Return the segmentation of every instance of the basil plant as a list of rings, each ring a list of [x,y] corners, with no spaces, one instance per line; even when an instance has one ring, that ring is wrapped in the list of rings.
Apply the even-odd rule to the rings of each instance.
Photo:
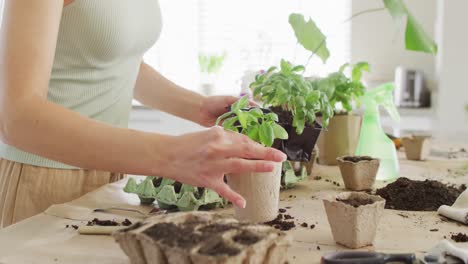
[[[278,117],[276,114],[259,108],[248,108],[249,102],[247,95],[231,105],[230,111],[220,116],[217,120],[217,125],[221,124],[225,129],[246,135],[253,140],[265,146],[270,147],[272,146],[275,139],[288,139],[288,134],[284,128],[277,123]]]

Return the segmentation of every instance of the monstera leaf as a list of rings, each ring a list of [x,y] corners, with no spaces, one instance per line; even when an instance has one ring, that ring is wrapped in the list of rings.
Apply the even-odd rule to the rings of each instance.
[[[383,0],[386,8],[394,19],[402,19],[406,17],[405,46],[407,50],[418,51],[433,54],[437,54],[437,45],[432,39],[425,31],[408,9],[402,0]]]
[[[323,63],[325,63],[329,57],[330,53],[327,47],[325,35],[320,30],[312,19],[306,21],[303,15],[294,13],[289,16],[289,22],[294,30],[297,39],[300,44],[307,50],[311,51],[322,59]]]

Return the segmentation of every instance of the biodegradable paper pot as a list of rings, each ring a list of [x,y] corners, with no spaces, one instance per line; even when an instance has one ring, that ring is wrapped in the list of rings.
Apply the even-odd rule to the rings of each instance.
[[[413,136],[411,137],[406,137],[402,138],[402,143],[408,160],[425,160],[429,154],[430,150],[430,136]]]
[[[272,227],[261,224],[252,224],[240,222],[224,215],[205,212],[192,212],[190,213],[173,213],[148,218],[143,222],[139,222],[127,228],[118,231],[113,234],[116,241],[129,258],[132,264],[169,264],[173,263],[210,264],[218,263],[229,264],[260,263],[282,264],[286,262],[288,248],[290,247],[292,240],[291,236]]]
[[[372,245],[376,235],[376,230],[384,210],[385,200],[379,196],[369,195],[365,193],[353,192],[344,192],[330,200],[323,200],[328,219],[334,239],[337,243],[350,248],[359,248]],[[345,200],[352,199],[366,200],[370,199],[374,203],[357,207],[335,200],[337,199]]]
[[[260,223],[270,221],[276,218],[278,214],[279,205],[279,196],[281,181],[282,162],[275,163],[274,171],[266,173],[256,173],[232,174],[227,176],[228,184],[232,189],[242,195],[246,200],[246,207],[243,209],[235,207],[236,219]]]
[[[327,128],[319,136],[317,144],[320,151],[319,154],[319,163],[326,165],[337,165],[337,158],[346,155],[353,155],[355,152],[359,138],[361,126],[362,117],[360,116],[349,114],[343,115],[336,115],[331,119]]]
[[[338,163],[341,173],[346,189],[354,191],[360,191],[369,190],[373,187],[376,177],[380,163],[380,160],[369,157],[365,157],[371,160],[363,160],[356,162],[345,160],[347,158],[346,156],[337,158]]]

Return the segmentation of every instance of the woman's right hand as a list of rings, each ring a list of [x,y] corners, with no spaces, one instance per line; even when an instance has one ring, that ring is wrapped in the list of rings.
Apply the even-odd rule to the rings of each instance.
[[[173,179],[193,186],[210,188],[240,208],[244,208],[246,203],[244,198],[240,195],[232,190],[224,181],[224,175],[232,173],[263,172],[269,172],[273,170],[274,166],[274,162],[281,162],[286,160],[286,155],[280,151],[272,148],[267,148],[253,141],[246,136],[225,130],[221,127],[213,127],[205,131],[187,134],[180,136],[172,137],[168,143],[167,148],[164,152],[167,159],[165,168],[158,168],[158,171],[163,172],[161,176]]]

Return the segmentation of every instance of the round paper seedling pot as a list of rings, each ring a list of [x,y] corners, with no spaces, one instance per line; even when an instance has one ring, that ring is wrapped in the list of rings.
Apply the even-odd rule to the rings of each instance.
[[[425,160],[429,156],[430,150],[430,136],[420,135],[417,136],[405,137],[402,138],[402,142],[405,152],[406,156],[408,160]]]
[[[275,163],[273,172],[261,173],[255,173],[233,174],[227,176],[228,185],[235,191],[243,196],[246,200],[246,208],[235,208],[236,219],[257,223],[261,223],[273,220],[277,217],[279,206],[279,195],[281,183],[282,162]]]
[[[328,219],[334,240],[339,244],[352,249],[365,247],[373,244],[376,234],[377,227],[384,210],[385,200],[379,196],[369,195],[365,193],[355,192],[345,192],[326,200],[323,200]],[[355,206],[343,202],[343,200],[359,201],[357,203],[363,203],[363,205]]]
[[[354,191],[360,191],[369,190],[373,187],[381,160],[367,156],[344,156],[337,158],[338,164],[346,189]]]

